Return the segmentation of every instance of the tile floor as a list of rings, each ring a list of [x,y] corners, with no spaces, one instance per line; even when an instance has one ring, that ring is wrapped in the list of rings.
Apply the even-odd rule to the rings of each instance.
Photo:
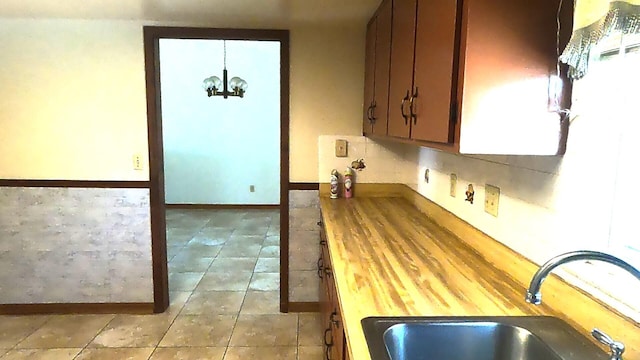
[[[323,360],[319,314],[279,314],[279,218],[276,210],[167,210],[167,234],[169,265],[170,307],[166,313],[153,315],[94,315],[0,316],[0,359],[56,360],[61,359],[93,360],[148,359],[153,360],[168,359],[187,360],[196,359],[219,360],[257,359],[266,360]]]

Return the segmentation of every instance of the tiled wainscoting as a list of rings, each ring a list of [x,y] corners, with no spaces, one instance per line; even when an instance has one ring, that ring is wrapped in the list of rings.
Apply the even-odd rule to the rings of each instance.
[[[320,219],[318,190],[291,190],[289,194],[290,199],[289,206],[289,302],[319,302],[319,279],[317,273],[317,262],[319,255],[319,229],[317,223]]]
[[[153,302],[149,193],[149,189],[97,188],[0,187],[0,304],[64,303],[149,302]]]

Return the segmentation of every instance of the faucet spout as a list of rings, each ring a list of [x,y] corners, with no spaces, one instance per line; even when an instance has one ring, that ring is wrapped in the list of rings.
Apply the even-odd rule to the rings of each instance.
[[[606,253],[594,251],[580,250],[559,255],[551,259],[541,266],[539,270],[536,272],[531,281],[526,296],[526,301],[533,304],[537,305],[541,303],[541,294],[540,290],[543,282],[550,273],[557,267],[563,264],[579,260],[592,260],[606,262],[617,266],[624,269],[640,280],[640,271],[628,263],[612,255]]]

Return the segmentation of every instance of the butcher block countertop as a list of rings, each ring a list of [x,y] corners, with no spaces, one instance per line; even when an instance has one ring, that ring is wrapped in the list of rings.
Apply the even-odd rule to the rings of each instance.
[[[334,200],[321,195],[320,204],[349,352],[352,360],[366,360],[370,358],[361,323],[362,319],[369,316],[462,316],[485,315],[489,316],[548,315],[561,317],[586,336],[596,325],[628,346],[626,354],[629,359],[639,359],[640,329],[630,320],[620,315],[554,276],[550,276],[543,286],[543,304],[537,307],[524,301],[526,285],[537,269],[536,265],[409,189],[398,185],[385,196],[360,197]]]

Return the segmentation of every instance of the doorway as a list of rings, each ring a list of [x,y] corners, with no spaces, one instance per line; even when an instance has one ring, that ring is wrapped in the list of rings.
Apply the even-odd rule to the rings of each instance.
[[[288,256],[289,186],[289,32],[285,30],[256,30],[156,27],[144,27],[144,42],[146,77],[149,150],[151,223],[154,291],[154,312],[163,312],[169,306],[169,292],[167,258],[165,191],[165,185],[162,118],[160,88],[160,39],[229,40],[276,41],[280,43],[280,180],[279,209],[280,219],[280,311],[288,312]]]

